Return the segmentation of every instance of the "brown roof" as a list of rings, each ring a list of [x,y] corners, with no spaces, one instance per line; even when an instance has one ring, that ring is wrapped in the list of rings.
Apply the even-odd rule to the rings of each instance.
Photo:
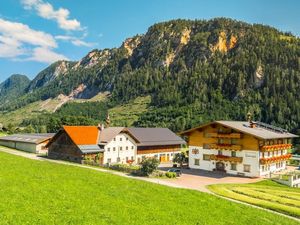
[[[76,145],[94,145],[98,143],[98,138],[99,130],[97,126],[63,126],[63,128],[68,135]]]
[[[247,121],[213,121],[215,122],[208,123],[188,130],[178,133],[182,135],[183,135],[191,132],[200,128],[207,126],[211,124],[218,124],[231,128],[240,132],[255,136],[256,137],[260,139],[269,139],[290,138],[295,138],[299,136],[290,133],[283,129],[266,124],[258,122],[257,123],[256,127],[252,128]]]
[[[170,130],[167,128],[127,128],[127,131],[138,140],[139,143],[136,144],[139,146],[148,146],[167,145],[176,145],[185,144],[185,141]]]
[[[106,143],[110,142],[113,138],[124,130],[124,127],[109,127],[104,129],[100,132],[99,139],[99,143]]]

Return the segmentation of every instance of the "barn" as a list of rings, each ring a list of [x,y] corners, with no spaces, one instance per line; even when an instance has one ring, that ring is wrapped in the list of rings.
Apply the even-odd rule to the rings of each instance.
[[[101,164],[103,159],[102,156],[104,149],[98,146],[98,139],[99,131],[97,126],[64,126],[51,140],[47,145],[48,149],[48,157],[54,159],[58,159],[70,161],[80,163],[84,160],[97,161]]]
[[[35,153],[42,153],[47,151],[47,150],[46,146],[49,141],[54,135],[55,134],[49,133],[41,133],[37,134],[17,134],[0,137],[0,145],[28,152]]]

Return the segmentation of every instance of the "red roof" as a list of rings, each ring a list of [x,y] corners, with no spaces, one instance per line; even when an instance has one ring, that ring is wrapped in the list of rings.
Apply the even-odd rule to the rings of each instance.
[[[63,126],[63,128],[75,144],[80,145],[93,145],[98,143],[98,136],[99,130],[97,126]]]

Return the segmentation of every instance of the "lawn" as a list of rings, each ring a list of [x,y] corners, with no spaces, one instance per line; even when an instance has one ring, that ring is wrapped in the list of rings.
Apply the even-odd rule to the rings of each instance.
[[[88,169],[42,161],[36,161],[0,152],[0,224],[110,224],[144,224],[175,225],[210,224],[214,225],[221,224],[255,224],[259,225],[270,224],[298,224],[296,221],[258,209],[228,201],[208,194],[190,190],[172,188],[137,180],[130,179]]]
[[[233,184],[211,185],[208,188],[217,194],[234,199],[242,201],[259,206],[270,209],[300,218],[300,188],[293,188],[279,184],[275,182],[269,180],[266,180],[251,184]]]

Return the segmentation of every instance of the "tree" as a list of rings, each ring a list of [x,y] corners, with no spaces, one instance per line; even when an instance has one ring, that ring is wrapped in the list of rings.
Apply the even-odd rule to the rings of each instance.
[[[179,163],[181,168],[183,164],[183,163],[187,162],[187,157],[185,152],[183,152],[175,154],[174,159],[173,157],[173,162],[175,163]]]
[[[144,175],[148,176],[154,172],[156,170],[157,170],[159,164],[159,160],[157,158],[153,157],[151,158],[146,158],[142,161],[141,166],[141,170],[143,174]]]

